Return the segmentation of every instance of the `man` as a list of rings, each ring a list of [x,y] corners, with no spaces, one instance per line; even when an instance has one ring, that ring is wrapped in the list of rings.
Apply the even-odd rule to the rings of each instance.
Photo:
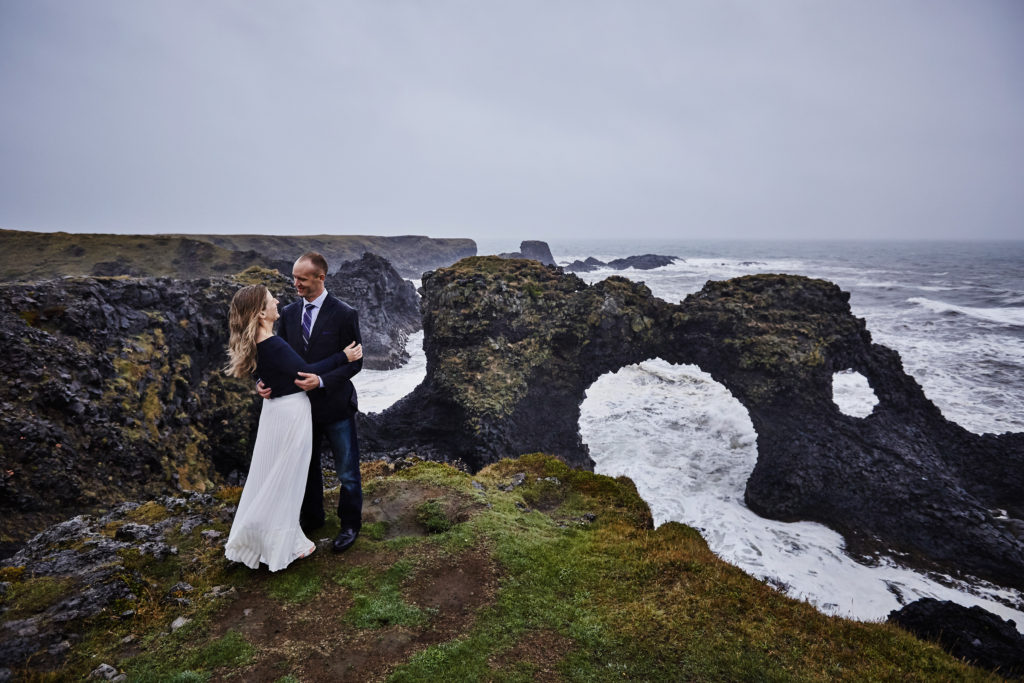
[[[350,379],[362,369],[361,344],[357,310],[327,293],[323,283],[329,267],[323,256],[315,252],[308,252],[300,257],[293,266],[293,283],[301,299],[288,305],[281,311],[278,333],[306,362],[317,362],[344,348],[350,362],[320,376],[304,372],[294,383],[308,393],[313,418],[313,449],[299,523],[307,533],[324,525],[323,484],[319,453],[325,436],[330,443],[341,488],[338,507],[341,529],[333,543],[335,552],[343,552],[353,544],[361,528],[362,496],[357,439],[354,416],[358,409],[356,391]],[[268,398],[271,391],[260,384],[257,389],[263,398]]]

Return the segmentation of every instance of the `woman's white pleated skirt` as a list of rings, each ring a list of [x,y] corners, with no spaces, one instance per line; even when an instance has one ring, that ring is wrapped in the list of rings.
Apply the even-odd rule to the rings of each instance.
[[[303,534],[299,524],[300,509],[304,494],[312,446],[312,424],[309,401],[305,392],[263,400],[256,440],[249,471],[225,548],[226,557],[254,569],[263,561],[272,572],[283,569],[296,559],[311,552],[315,545]]]

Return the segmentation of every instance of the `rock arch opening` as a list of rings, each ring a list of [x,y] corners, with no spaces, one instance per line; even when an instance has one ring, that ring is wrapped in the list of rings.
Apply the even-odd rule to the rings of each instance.
[[[757,461],[756,433],[747,409],[723,386],[696,365],[675,365],[657,358],[604,374],[588,388],[580,410],[580,434],[595,464],[595,471],[613,476],[630,476],[649,505],[656,525],[673,519],[696,526],[719,506],[742,506],[744,487]]]
[[[832,379],[832,400],[843,414],[854,417],[863,418],[872,414],[879,401],[865,376],[851,368],[846,370],[834,373]]]

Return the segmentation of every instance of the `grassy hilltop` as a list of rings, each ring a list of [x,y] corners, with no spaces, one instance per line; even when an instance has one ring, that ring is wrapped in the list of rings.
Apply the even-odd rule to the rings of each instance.
[[[445,465],[425,462],[395,472],[381,462],[363,464],[366,525],[356,545],[344,555],[333,555],[323,543],[315,554],[276,574],[227,563],[222,550],[238,489],[222,490],[209,513],[213,521],[172,537],[178,552],[162,560],[130,550],[120,550],[135,601],[122,600],[73,628],[81,634],[57,671],[46,673],[46,652],[31,660],[26,678],[38,680],[79,680],[104,662],[126,673],[129,681],[415,681],[948,680],[998,680],[891,625],[862,623],[824,616],[808,605],[789,598],[716,558],[695,530],[673,522],[652,530],[650,512],[630,481],[573,470],[554,458],[538,454],[495,463],[473,477]],[[24,619],[60,599],[69,583],[51,576],[31,577],[11,566],[0,571],[0,581],[7,581],[0,620]],[[102,530],[111,539],[167,519],[173,512],[155,501],[136,508]],[[336,534],[336,520],[316,535],[325,538]]]

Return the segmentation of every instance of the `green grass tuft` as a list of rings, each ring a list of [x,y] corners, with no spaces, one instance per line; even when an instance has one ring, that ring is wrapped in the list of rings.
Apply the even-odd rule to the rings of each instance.
[[[235,631],[228,631],[223,637],[208,644],[193,655],[189,663],[191,668],[197,668],[210,669],[220,667],[235,667],[243,665],[253,658],[255,649],[242,635]]]
[[[416,627],[422,625],[429,619],[430,611],[405,603],[399,590],[392,586],[386,586],[373,595],[358,594],[354,596],[353,605],[346,614],[346,621],[359,629],[383,628],[390,626],[399,626]]]
[[[415,564],[412,560],[404,559],[394,563],[387,571],[376,577],[371,576],[368,572],[350,571],[335,580],[340,584],[351,588],[354,592],[353,603],[345,615],[345,621],[360,629],[384,628],[390,626],[400,626],[415,627],[424,625],[435,610],[423,609],[405,602],[400,589],[401,585],[415,570]]]
[[[444,533],[452,528],[453,523],[448,517],[445,509],[439,500],[435,499],[426,501],[418,506],[416,516],[417,521],[428,533],[435,534]]]
[[[285,570],[272,574],[266,581],[267,593],[272,597],[283,602],[292,603],[303,603],[315,597],[320,591],[322,587],[322,579],[318,574],[320,569],[317,565],[311,562],[298,561]]]
[[[244,666],[253,660],[258,650],[236,631],[230,630],[222,637],[192,650],[181,647],[171,647],[172,643],[164,643],[162,647],[133,659],[129,671],[129,679],[135,683],[161,683],[168,681],[192,682],[209,680],[212,671],[219,668],[235,668]],[[172,641],[184,644],[189,637],[188,626],[171,635]],[[201,633],[205,629],[197,628],[194,632]]]
[[[388,529],[388,524],[386,521],[364,524],[361,529],[361,535],[370,540],[375,541],[382,541],[386,536]]]

